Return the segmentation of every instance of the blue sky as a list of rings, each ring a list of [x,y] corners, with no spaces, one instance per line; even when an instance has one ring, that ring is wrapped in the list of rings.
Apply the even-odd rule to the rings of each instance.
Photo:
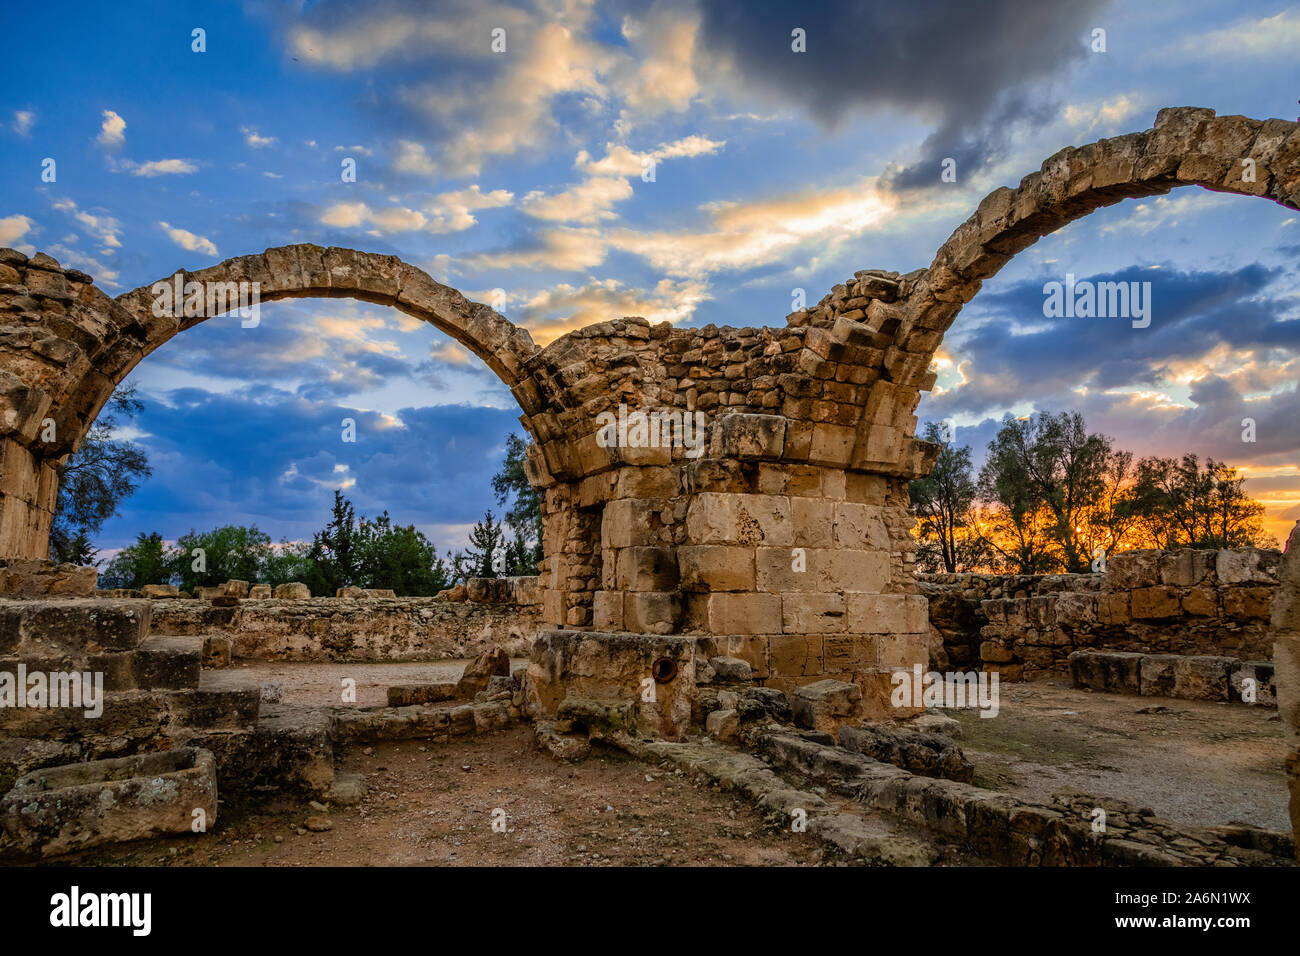
[[[1149,126],[1161,105],[1198,105],[1262,118],[1300,113],[1300,8],[1282,3],[942,3],[799,5],[765,3],[377,3],[231,3],[43,4],[27,28],[0,36],[0,242],[87,271],[114,296],[168,274],[290,242],[313,242],[395,254],[501,311],[544,343],[575,327],[626,314],[690,325],[780,325],[798,287],[813,301],[859,268],[918,269],[991,188],[1014,184],[1058,148]],[[1215,455],[1245,469],[1276,533],[1300,515],[1296,391],[1300,232],[1296,214],[1268,202],[1185,190],[1120,204],[1075,223],[1017,257],[963,312],[940,353],[940,382],[919,413],[956,422],[958,442],[982,449],[1003,413],[1072,408],[1136,453]],[[147,405],[131,434],[149,450],[156,473],[99,536],[105,550],[123,546],[141,529],[176,535],[226,522],[255,523],[276,537],[303,538],[323,523],[334,487],[345,487],[360,509],[416,523],[443,546],[454,546],[493,499],[488,484],[519,410],[490,371],[438,332],[393,310],[338,299],[265,305],[256,330],[220,317],[176,337],[131,374]],[[1042,284],[1065,276],[1151,280],[1156,307],[1149,330],[1114,321],[1042,318]],[[339,441],[341,418],[358,420],[357,443]],[[1240,420],[1256,418],[1258,442],[1242,444]],[[957,159],[957,182],[940,182],[940,162]],[[791,29],[806,31],[807,54],[790,51]],[[56,182],[41,181],[43,159],[56,160]],[[1094,29],[1105,30],[1106,52],[1090,51]],[[356,183],[339,176],[345,158],[356,161]],[[193,52],[193,29],[205,30],[206,52]],[[505,30],[505,52],[491,50],[496,28]]]

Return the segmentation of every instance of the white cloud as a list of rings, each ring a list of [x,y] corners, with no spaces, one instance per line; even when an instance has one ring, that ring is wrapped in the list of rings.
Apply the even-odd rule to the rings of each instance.
[[[214,258],[219,255],[217,248],[209,239],[197,235],[187,230],[173,227],[166,222],[161,221],[157,224],[166,232],[170,239],[182,248],[188,251],[197,251]]]
[[[120,115],[111,110],[104,110],[102,114],[103,120],[97,142],[101,145],[108,148],[117,148],[124,144],[125,140],[124,133],[126,122]]]
[[[596,229],[559,227],[541,231],[535,244],[528,247],[476,254],[464,257],[461,262],[475,270],[525,268],[570,271],[592,268],[604,261],[607,243]],[[444,275],[447,263],[435,256],[434,269]]]
[[[520,209],[533,217],[558,222],[575,222],[590,224],[618,218],[612,207],[618,202],[630,199],[634,193],[630,177],[640,177],[651,165],[667,159],[706,155],[718,152],[725,146],[725,141],[714,141],[702,136],[692,135],[645,152],[636,152],[625,146],[608,143],[605,157],[594,161],[586,150],[580,150],[575,159],[574,167],[586,175],[587,179],[560,192],[548,196],[541,190],[532,191],[523,198]]]
[[[609,246],[638,255],[669,275],[699,277],[721,271],[739,271],[783,260],[799,247],[829,249],[889,220],[898,212],[897,198],[879,189],[871,177],[839,188],[808,188],[766,200],[709,203],[700,208],[709,215],[709,227],[702,230],[638,231],[623,229],[609,234]]]
[[[1255,19],[1242,19],[1224,28],[1184,37],[1164,52],[1179,56],[1221,62],[1235,60],[1250,62],[1277,57],[1294,58],[1300,47],[1300,10],[1292,8],[1283,10],[1274,16]]]
[[[243,126],[239,130],[245,135],[245,144],[252,148],[265,148],[270,146],[277,142],[276,137],[269,137],[260,135],[255,127]]]
[[[577,222],[593,224],[601,220],[613,219],[618,217],[611,209],[614,203],[631,198],[634,193],[631,183],[623,177],[592,177],[559,193],[548,196],[539,190],[530,192],[521,200],[520,209],[534,218],[560,222]]]
[[[36,116],[35,112],[30,110],[19,110],[14,112],[14,119],[12,125],[12,129],[20,136],[26,137],[35,122]]]
[[[398,140],[398,153],[394,159],[394,169],[399,172],[426,175],[433,175],[436,171],[436,164],[426,151],[423,145],[409,140]]]
[[[35,224],[29,217],[22,215],[13,215],[0,219],[0,245],[11,247],[30,231]]]
[[[74,201],[65,198],[52,204],[55,210],[69,214],[87,230],[97,237],[102,244],[101,254],[108,255],[111,251],[121,247],[119,234],[121,226],[116,219],[106,215],[97,215],[79,209]]]
[[[665,321],[676,323],[690,318],[699,304],[711,298],[704,283],[691,280],[675,281],[664,278],[651,290],[625,288],[618,279],[605,279],[578,286],[563,283],[538,292],[523,303],[518,319],[540,344],[544,344],[570,331],[598,322],[628,316],[641,316],[654,324]]]
[[[420,210],[395,205],[385,208],[373,208],[364,202],[338,203],[327,208],[322,214],[320,220],[322,224],[338,228],[357,228],[369,225],[374,235],[422,230],[436,235],[467,230],[478,222],[472,213],[477,210],[508,205],[514,195],[503,188],[484,194],[476,184],[466,189],[443,193],[433,198]]]
[[[186,159],[162,159],[144,163],[133,170],[133,175],[150,178],[162,175],[187,174],[197,172],[198,166]]]

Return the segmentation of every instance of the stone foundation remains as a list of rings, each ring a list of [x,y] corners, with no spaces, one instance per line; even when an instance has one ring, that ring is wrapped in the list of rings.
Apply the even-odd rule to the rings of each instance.
[[[1004,680],[1069,677],[1071,654],[1087,650],[1107,650],[1152,655],[1192,655],[1222,657],[1248,662],[1267,662],[1272,656],[1268,608],[1278,590],[1278,551],[1248,548],[1233,550],[1126,551],[1112,557],[1103,574],[1019,575],[937,574],[919,576],[921,591],[930,600],[931,665],[935,670],[996,669]]]

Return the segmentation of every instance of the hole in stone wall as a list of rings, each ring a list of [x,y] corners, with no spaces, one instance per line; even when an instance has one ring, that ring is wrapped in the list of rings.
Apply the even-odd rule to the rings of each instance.
[[[652,674],[656,682],[662,684],[670,682],[676,677],[678,670],[676,662],[669,658],[658,658],[652,665]]]

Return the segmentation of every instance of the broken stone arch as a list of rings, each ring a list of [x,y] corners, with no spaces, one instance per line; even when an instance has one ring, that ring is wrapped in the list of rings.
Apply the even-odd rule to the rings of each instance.
[[[430,322],[478,356],[510,387],[532,439],[527,474],[544,496],[543,620],[552,627],[638,634],[704,636],[716,653],[745,659],[760,679],[783,690],[827,676],[858,683],[870,708],[884,712],[892,670],[926,662],[927,605],[914,583],[907,482],[931,469],[938,448],[915,438],[919,394],[935,384],[930,361],[959,310],[1011,257],[1041,237],[1098,208],[1186,185],[1267,198],[1293,209],[1300,203],[1300,135],[1292,121],[1251,119],[1186,108],[1161,110],[1152,129],[1060,151],[1014,188],[995,189],[942,246],[929,267],[906,274],[865,270],[777,328],[678,328],[629,317],[587,326],[538,349],[526,331],[396,258],[310,245],[286,246],[182,275],[187,282],[258,282],[262,300],[310,296],[346,296],[393,306]],[[117,383],[152,350],[199,320],[153,316],[151,285],[111,300],[82,272],[61,269],[53,259],[0,252],[0,440],[3,452],[0,556],[45,557],[56,491],[55,466],[77,445]],[[620,407],[704,412],[709,442],[698,458],[681,446],[604,447],[597,417]],[[56,422],[56,440],[43,441],[42,422]]]

